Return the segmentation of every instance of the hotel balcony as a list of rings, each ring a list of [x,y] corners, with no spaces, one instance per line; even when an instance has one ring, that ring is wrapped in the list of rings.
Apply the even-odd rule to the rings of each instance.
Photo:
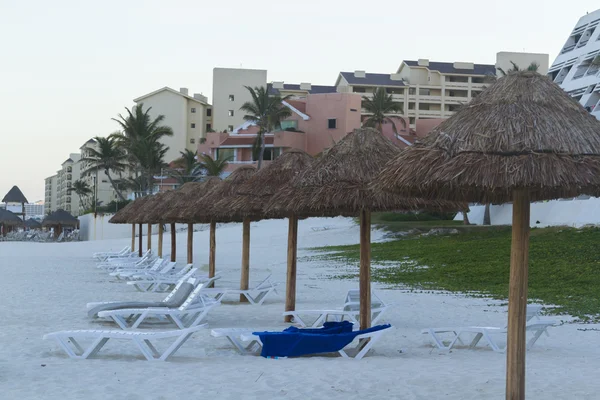
[[[456,96],[448,96],[444,98],[445,105],[446,104],[465,104],[469,102],[469,98],[468,97]]]
[[[444,84],[445,87],[454,88],[462,88],[467,89],[469,85],[469,83],[468,81],[464,82],[458,81],[445,81]]]
[[[442,111],[440,110],[418,110],[418,113],[419,117],[436,117],[440,118],[442,115]]]

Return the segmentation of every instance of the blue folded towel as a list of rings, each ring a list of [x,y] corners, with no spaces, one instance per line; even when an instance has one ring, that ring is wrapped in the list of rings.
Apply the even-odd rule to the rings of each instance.
[[[264,357],[293,357],[312,354],[336,352],[342,349],[354,340],[355,336],[388,328],[392,325],[380,325],[363,330],[356,331],[352,331],[352,324],[346,320],[342,322],[326,322],[322,328],[316,329],[300,329],[293,327],[288,328],[282,332],[253,332],[253,334],[259,336],[263,345],[261,355]]]

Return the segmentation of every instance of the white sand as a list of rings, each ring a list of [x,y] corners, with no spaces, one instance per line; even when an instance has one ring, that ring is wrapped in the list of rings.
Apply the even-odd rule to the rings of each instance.
[[[472,323],[501,326],[506,322],[506,308],[492,301],[445,294],[415,293],[379,288],[380,297],[397,305],[384,318],[395,327],[375,346],[375,352],[359,361],[328,357],[271,360],[252,356],[238,356],[225,339],[211,338],[209,328],[193,336],[169,363],[146,362],[134,347],[110,341],[95,360],[71,360],[52,342],[42,340],[42,334],[58,330],[98,328],[99,324],[87,320],[85,309],[86,302],[108,300],[158,300],[164,295],[135,292],[125,284],[111,282],[106,274],[95,268],[90,256],[92,252],[123,248],[129,240],[110,241],[57,244],[0,242],[0,317],[0,398],[5,399],[182,399],[361,398],[384,399],[501,399],[504,395],[505,357],[490,350],[457,350],[445,355],[434,349],[420,332],[422,327]],[[600,366],[600,331],[578,331],[600,326],[569,324],[551,330],[551,337],[543,336],[527,358],[527,394],[529,399],[600,399],[598,373]],[[310,251],[299,250],[297,307],[302,308],[338,307],[348,289],[358,287],[357,281],[325,279],[330,276],[346,268],[309,259]],[[265,221],[251,225],[251,283],[271,272],[275,281],[285,282],[287,221]],[[211,327],[284,327],[281,316],[284,304],[284,289],[260,307],[227,303],[218,308],[206,319]],[[358,229],[349,218],[302,220],[299,225],[299,244],[301,248],[323,245],[357,243]],[[227,225],[217,231],[217,269],[223,276],[218,285],[238,286],[241,234],[240,225]],[[195,234],[195,265],[206,266],[208,231]],[[178,258],[184,262],[185,248],[180,246]],[[381,240],[382,233],[373,231],[373,240]],[[186,243],[184,233],[178,236],[180,244]],[[327,226],[328,230],[312,230]]]

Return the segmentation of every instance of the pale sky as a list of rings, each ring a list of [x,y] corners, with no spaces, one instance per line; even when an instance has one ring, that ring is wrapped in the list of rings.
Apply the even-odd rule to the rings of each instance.
[[[282,1],[278,0],[169,0],[84,1],[78,0],[0,0],[0,199],[16,183],[31,202],[44,199],[44,178],[53,175],[70,153],[79,152],[79,147],[91,137],[111,134],[118,126],[110,119],[132,105],[134,98],[165,86],[174,88],[187,87],[192,91],[212,95],[212,68],[217,67],[236,67],[268,69],[268,80],[333,85],[339,71],[363,70],[380,73],[394,73],[403,59],[427,58],[433,61],[460,61],[493,64],[498,51],[522,51],[549,54],[551,64],[581,15],[595,10],[594,2],[584,2],[503,0],[498,2],[467,1],[329,0]]]

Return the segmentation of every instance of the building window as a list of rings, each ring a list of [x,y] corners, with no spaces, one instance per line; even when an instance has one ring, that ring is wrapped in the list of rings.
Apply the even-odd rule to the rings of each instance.
[[[228,160],[230,161],[234,159],[234,149],[228,148],[218,148],[214,151],[216,151],[216,160]]]
[[[206,115],[207,117],[211,117],[212,115],[212,110],[213,109],[209,108],[206,111]]]
[[[354,87],[353,90],[354,93],[365,93],[366,91],[364,87]]]
[[[190,139],[190,144],[195,144],[195,139],[193,138]]]
[[[296,120],[285,120],[280,123],[281,130],[297,130],[298,126],[298,121]]]
[[[228,125],[228,131],[231,132],[234,130],[234,126],[232,125]]]
[[[414,125],[415,123],[415,117],[409,117],[409,123],[410,125]]]
[[[235,98],[233,94],[230,94],[229,97],[229,101],[232,102],[233,102]]]
[[[416,95],[416,88],[412,87],[410,88],[409,89],[409,95]]]
[[[206,126],[206,132],[210,132],[212,129],[212,125],[209,123],[207,123]]]
[[[193,130],[196,126],[196,124],[195,123],[191,123],[191,127]]]
[[[196,113],[196,108],[191,108],[191,113]]]
[[[414,110],[415,108],[415,103],[413,102],[409,102],[409,106],[408,109],[410,110]]]
[[[336,129],[337,127],[337,120],[335,119],[328,119],[328,129]]]
[[[229,117],[233,117],[234,115],[234,110],[228,110],[228,113]]]

